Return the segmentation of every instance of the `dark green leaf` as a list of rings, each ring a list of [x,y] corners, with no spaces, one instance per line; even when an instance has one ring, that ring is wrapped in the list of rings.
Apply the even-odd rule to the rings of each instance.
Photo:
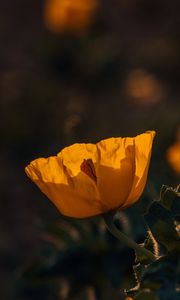
[[[160,201],[163,206],[170,210],[171,210],[175,217],[176,216],[180,216],[180,194],[179,187],[178,187],[174,189],[171,187],[163,186],[161,189],[160,197]]]
[[[142,265],[146,265],[150,263],[151,261],[147,256],[139,252],[135,251],[135,255],[136,255],[135,259],[135,263],[138,263],[136,264],[140,263]]]
[[[165,207],[160,204],[160,202],[154,201],[151,205],[147,214],[144,216],[147,223],[151,230],[153,235],[157,242],[164,246],[169,252],[174,251],[178,252],[179,250],[180,252],[180,238],[175,228],[175,221],[173,215],[170,210],[166,209]]]
[[[177,273],[178,257],[175,255],[169,256],[165,255],[167,256],[162,257],[151,264],[149,265],[143,273],[141,285],[142,288],[149,288],[153,290],[157,290],[161,288],[168,287],[173,288],[175,291],[175,285],[177,278]]]
[[[153,253],[157,256],[158,256],[159,252],[159,246],[157,242],[154,238],[150,230],[148,231],[148,235],[147,237],[142,245],[143,247],[147,249]],[[152,261],[148,259],[147,256],[144,255],[138,252],[136,252],[136,263],[140,263],[142,265],[146,265],[150,263]]]

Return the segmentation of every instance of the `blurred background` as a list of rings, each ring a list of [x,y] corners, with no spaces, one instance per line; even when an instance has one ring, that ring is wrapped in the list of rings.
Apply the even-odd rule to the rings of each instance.
[[[77,142],[96,142],[107,137],[126,136],[134,136],[147,130],[157,130],[146,188],[140,202],[117,216],[117,225],[138,242],[142,242],[146,234],[146,228],[142,216],[149,202],[158,197],[159,190],[162,184],[176,186],[179,180],[180,168],[180,90],[179,81],[180,59],[180,4],[178,0],[167,1],[163,0],[41,0],[36,0],[0,1],[0,128],[1,138],[0,159],[1,163],[0,178],[1,193],[0,208],[0,296],[2,300],[79,299],[95,300],[100,299],[124,299],[123,289],[127,289],[136,284],[131,267],[134,256],[133,251],[124,247],[107,232],[100,218],[89,220],[74,220],[62,217],[50,202],[25,175],[24,168],[32,159],[54,155],[67,145]]]

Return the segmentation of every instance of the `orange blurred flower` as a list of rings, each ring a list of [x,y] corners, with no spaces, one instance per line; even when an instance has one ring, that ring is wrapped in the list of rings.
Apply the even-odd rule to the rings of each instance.
[[[129,74],[126,80],[125,87],[125,92],[130,99],[131,100],[135,103],[137,104],[146,106],[155,104],[161,101],[163,98],[165,94],[165,90],[161,84],[155,76],[145,70],[141,69],[133,69]]]
[[[180,174],[180,128],[177,133],[177,140],[174,144],[169,147],[166,154],[167,158],[167,160],[170,165],[174,170],[177,174]]]
[[[67,32],[75,34],[80,34],[87,30],[90,25],[97,6],[97,0],[46,0],[44,10],[44,17],[45,23],[48,29],[54,33],[58,33]]]
[[[31,162],[25,169],[26,173],[49,199],[54,203],[61,213],[68,216],[81,218],[93,216],[117,209],[123,209],[131,205],[137,201],[143,191],[146,182],[151,153],[153,139],[155,135],[155,131],[149,131],[136,137],[118,138],[111,138],[103,140],[95,144],[75,144],[65,148],[55,156],[47,158],[40,158]]]

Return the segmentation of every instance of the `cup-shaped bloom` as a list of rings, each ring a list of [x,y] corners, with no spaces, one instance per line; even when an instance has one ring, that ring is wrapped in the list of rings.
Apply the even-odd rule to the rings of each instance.
[[[177,142],[170,146],[167,151],[167,158],[168,162],[175,172],[180,175],[180,141],[177,141]]]
[[[155,131],[149,131],[135,137],[117,138],[111,138],[103,140],[95,144],[88,143],[86,144],[74,144],[65,148],[55,156],[37,159],[31,162],[25,169],[26,173],[48,198],[54,203],[61,213],[67,216],[82,218],[98,215],[114,210],[123,209],[131,205],[137,201],[142,193],[146,182],[151,154],[153,139],[155,135]]]
[[[97,0],[46,0],[45,4],[44,13],[44,18],[46,26],[54,33],[58,33],[67,32],[77,34],[84,32],[89,26],[91,22],[96,9],[97,4]]]

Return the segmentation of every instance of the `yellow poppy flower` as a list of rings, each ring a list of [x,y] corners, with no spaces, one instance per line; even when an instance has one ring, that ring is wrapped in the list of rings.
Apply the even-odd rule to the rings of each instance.
[[[177,142],[168,148],[167,153],[167,159],[170,165],[174,170],[177,174],[180,174],[180,141]]]
[[[40,158],[31,162],[25,169],[26,173],[49,199],[54,203],[61,213],[67,216],[82,218],[98,215],[117,209],[123,209],[131,205],[137,201],[143,191],[146,182],[151,153],[153,139],[155,135],[155,131],[149,131],[133,138],[129,137],[125,138],[111,138],[103,140],[95,144],[75,144],[65,148],[55,156],[47,158]]]
[[[44,10],[44,17],[45,23],[49,30],[55,33],[63,32],[78,33],[78,34],[84,32],[88,28],[90,24],[97,5],[97,0],[46,0]]]

